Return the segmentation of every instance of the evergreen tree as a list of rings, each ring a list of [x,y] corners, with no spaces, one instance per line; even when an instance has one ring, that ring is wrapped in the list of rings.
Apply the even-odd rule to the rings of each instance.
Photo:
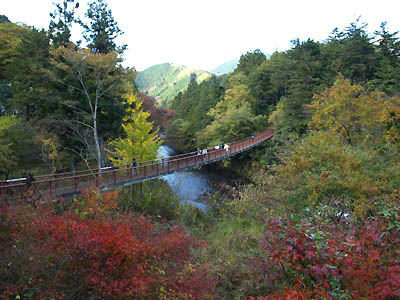
[[[343,46],[341,49],[341,60],[344,75],[357,83],[362,83],[372,79],[376,70],[378,59],[371,39],[366,31],[367,24],[363,22],[360,26],[358,18],[356,22],[352,22],[350,26],[346,28],[343,34],[344,38],[341,42]]]
[[[41,93],[48,85],[48,81],[43,71],[49,67],[49,39],[46,31],[32,28],[24,31],[21,40],[16,49],[15,55],[7,68],[7,75],[8,79],[11,83],[10,92],[12,96],[9,102],[11,108],[27,121],[36,118],[43,118],[43,108],[42,104]]]
[[[256,67],[260,65],[266,60],[266,56],[258,49],[252,52],[248,52],[240,57],[239,63],[237,67],[234,72],[235,73],[241,72],[242,73],[246,75],[249,75]]]
[[[51,19],[49,27],[49,31],[54,47],[62,46],[66,46],[70,42],[71,34],[71,27],[74,22],[78,22],[75,19],[75,11],[79,6],[79,2],[75,2],[75,0],[63,0],[62,3],[55,3],[56,8],[54,12],[50,14]],[[68,6],[72,6],[71,8]]]
[[[296,40],[292,42],[295,47],[287,52],[287,56],[290,61],[290,73],[288,83],[288,87],[287,96],[282,98],[282,119],[279,128],[283,133],[294,132],[298,134],[304,134],[307,128],[309,117],[306,105],[310,103],[314,94],[318,89],[321,83],[322,72],[320,44],[308,39],[305,43]]]
[[[381,25],[381,30],[374,33],[378,36],[378,43],[376,47],[379,55],[380,55],[379,63],[375,75],[375,79],[370,82],[371,87],[378,88],[389,95],[400,93],[400,40],[397,36],[398,32],[391,33],[390,34],[386,28],[386,24],[384,21]]]
[[[115,50],[122,52],[126,49],[126,45],[119,47],[115,44],[114,40],[123,33],[119,28],[117,23],[112,15],[112,11],[108,9],[106,0],[93,0],[90,4],[85,16],[89,19],[89,24],[85,24],[81,23],[85,30],[84,33],[84,37],[89,47],[95,52],[105,54]]]

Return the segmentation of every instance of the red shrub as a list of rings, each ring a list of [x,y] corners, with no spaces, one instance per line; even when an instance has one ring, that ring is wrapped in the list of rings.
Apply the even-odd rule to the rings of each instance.
[[[266,221],[265,238],[261,241],[264,256],[255,258],[255,262],[264,266],[260,275],[270,279],[272,284],[286,283],[287,288],[273,296],[269,296],[261,299],[333,299],[337,298],[360,299],[390,299],[400,296],[400,246],[399,228],[391,228],[382,221],[369,221],[359,225],[327,225],[307,223],[297,223],[292,220],[277,219]]]
[[[88,299],[95,296],[101,299],[208,299],[207,295],[212,293],[212,281],[205,276],[204,266],[193,263],[190,251],[196,245],[193,239],[178,227],[170,229],[159,229],[149,219],[124,215],[117,218],[105,217],[94,219],[85,219],[73,213],[57,215],[49,211],[30,217],[28,226],[19,226],[18,221],[11,212],[4,210],[1,216],[0,228],[6,230],[8,239],[0,238],[0,265],[4,266],[4,270],[0,271],[0,297],[4,299],[15,298],[16,296],[39,299]]]

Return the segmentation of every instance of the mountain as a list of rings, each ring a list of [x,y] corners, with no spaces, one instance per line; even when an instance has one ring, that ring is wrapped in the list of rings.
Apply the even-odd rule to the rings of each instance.
[[[180,92],[185,90],[189,84],[192,77],[197,78],[197,82],[199,83],[213,76],[209,72],[190,69],[189,68],[168,63],[164,63],[153,66],[139,73],[136,79],[136,83],[140,91],[156,99],[159,106],[167,106],[170,101]]]
[[[239,58],[236,58],[223,64],[212,70],[211,72],[216,74],[218,75],[222,74],[226,74],[234,71],[236,68],[239,62]]]

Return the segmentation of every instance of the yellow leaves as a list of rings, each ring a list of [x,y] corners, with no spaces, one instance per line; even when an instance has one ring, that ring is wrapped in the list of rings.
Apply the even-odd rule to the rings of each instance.
[[[314,102],[308,106],[313,110],[312,120],[310,123],[310,127],[315,130],[325,130],[337,135],[345,142],[353,144],[364,142],[367,137],[379,136],[381,129],[379,122],[379,117],[382,113],[384,108],[384,94],[376,92],[372,92],[364,91],[360,85],[352,85],[349,80],[341,78],[336,81],[334,85],[320,94],[314,96]]]
[[[385,170],[385,166],[377,151],[358,148],[341,143],[339,137],[327,132],[318,131],[311,134],[296,146],[293,152],[284,157],[282,165],[272,168],[280,188],[287,193],[285,197],[288,201],[298,201],[304,205],[319,206],[320,204],[344,208],[358,216],[365,217],[370,211],[375,209],[382,204],[382,199],[392,199],[393,192],[388,187],[388,181],[392,180],[394,175],[390,170],[386,176],[384,171],[377,171],[377,167]]]
[[[384,133],[384,137],[386,141],[392,144],[399,144],[400,140],[400,97],[393,97],[388,100],[385,103],[383,114],[381,114],[380,122],[381,122],[385,129]]]
[[[163,141],[158,135],[158,131],[152,132],[153,127],[153,123],[146,120],[151,114],[142,110],[142,101],[131,91],[125,95],[126,102],[124,103],[127,105],[126,112],[127,114],[122,125],[126,136],[125,138],[119,138],[108,143],[111,149],[106,150],[115,157],[110,157],[110,160],[116,165],[130,164],[135,157],[137,161],[144,161],[156,159],[158,155],[158,149]]]
[[[5,66],[12,60],[13,56],[15,56],[17,48],[21,42],[21,39],[24,32],[29,29],[10,23],[4,23],[0,25],[0,74],[4,71]]]
[[[282,101],[278,103],[275,110],[273,111],[268,120],[268,124],[269,122],[275,130],[276,129],[279,128],[279,124],[282,122],[284,115],[284,110],[283,103]]]

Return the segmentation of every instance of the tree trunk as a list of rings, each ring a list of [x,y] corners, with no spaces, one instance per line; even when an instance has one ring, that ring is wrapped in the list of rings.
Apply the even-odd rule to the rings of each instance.
[[[72,154],[70,154],[70,158],[71,170],[72,174],[75,175],[75,166],[74,155]]]
[[[100,144],[98,135],[97,126],[97,107],[95,107],[95,111],[93,115],[93,132],[95,141],[97,156],[97,163],[99,171],[100,176],[101,174],[101,169],[102,165],[101,154]]]

